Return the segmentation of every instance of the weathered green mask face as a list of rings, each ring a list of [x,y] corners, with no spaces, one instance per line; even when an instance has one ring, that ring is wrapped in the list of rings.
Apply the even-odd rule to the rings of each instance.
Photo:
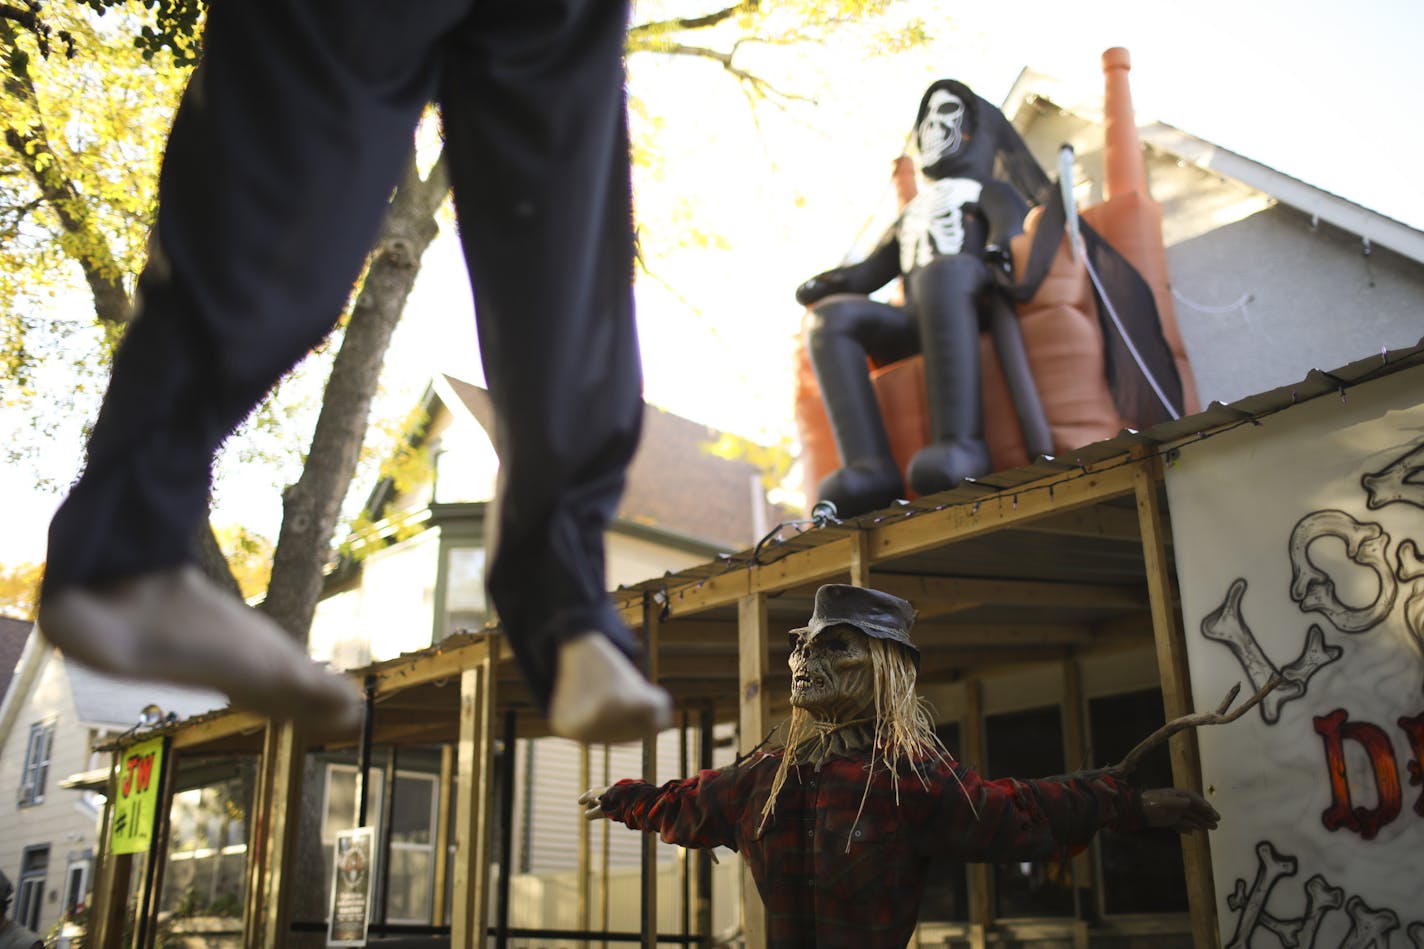
[[[868,646],[869,638],[859,630],[847,625],[827,626],[815,633],[794,632],[790,636],[791,653],[788,662],[792,677],[791,705],[805,710],[821,721],[846,722],[861,716],[874,702],[872,663]]]

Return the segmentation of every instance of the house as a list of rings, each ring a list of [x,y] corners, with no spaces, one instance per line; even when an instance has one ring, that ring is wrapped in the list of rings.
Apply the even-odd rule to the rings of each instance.
[[[30,621],[8,616],[0,616],[0,702],[4,699],[8,691],[14,672],[18,665],[28,635],[32,625]]]
[[[94,746],[134,729],[139,723],[186,718],[227,704],[218,693],[117,680],[65,659],[43,639],[34,625],[25,624],[27,634],[11,685],[0,706],[0,774],[6,775],[15,796],[0,796],[0,866],[17,887],[12,916],[27,928],[43,933],[87,901],[103,797],[91,791],[66,790],[61,784],[69,776],[101,768],[103,757],[93,751]]]
[[[1310,369],[1336,367],[1384,350],[1411,347],[1424,335],[1424,232],[1279,172],[1184,131],[1139,115],[1136,127],[1151,197],[1160,207],[1172,302],[1203,406],[1213,401],[1228,403],[1299,380]],[[1101,89],[1070,88],[1048,75],[1025,69],[1012,87],[1002,107],[1044,169],[1054,169],[1060,144],[1072,144],[1076,156],[1074,194],[1081,207],[1104,200],[1104,99]]]

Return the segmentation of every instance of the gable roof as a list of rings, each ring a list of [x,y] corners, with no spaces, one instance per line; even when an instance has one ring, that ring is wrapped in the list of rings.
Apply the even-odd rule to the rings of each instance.
[[[137,724],[141,712],[148,704],[156,704],[164,714],[175,713],[180,720],[209,711],[222,708],[228,704],[226,697],[215,691],[177,687],[170,685],[119,679],[100,673],[81,664],[65,659],[64,663],[78,720],[87,724],[127,727]]]
[[[757,485],[758,469],[748,462],[725,459],[711,454],[707,447],[719,440],[720,431],[646,404],[641,442],[628,472],[626,488],[617,513],[619,519],[706,541],[734,550],[743,548],[755,542],[766,512],[756,510],[762,495]],[[493,438],[494,413],[488,390],[445,374],[440,380]]]
[[[1137,133],[1142,144],[1192,166],[1234,180],[1313,217],[1424,265],[1424,232],[1420,230],[1162,122],[1137,121]],[[1022,133],[1039,113],[1064,112],[1095,125],[1104,124],[1101,88],[1092,92],[1074,88],[1052,76],[1030,69],[1022,70],[1005,99],[1001,110]]]
[[[32,625],[31,621],[0,615],[0,701],[6,695]]]

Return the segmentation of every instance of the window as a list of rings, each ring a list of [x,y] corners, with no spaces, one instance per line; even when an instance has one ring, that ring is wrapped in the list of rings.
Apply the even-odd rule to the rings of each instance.
[[[385,918],[390,923],[429,924],[432,920],[434,870],[438,780],[436,775],[398,769],[395,774],[389,846],[389,881],[385,885],[387,904]],[[326,796],[321,826],[325,880],[324,892],[330,891],[334,841],[337,832],[357,826],[356,814],[359,770],[350,764],[327,764]],[[370,773],[372,786],[368,802],[366,824],[375,828],[378,857],[384,840],[383,773],[374,767]],[[381,887],[378,879],[376,901],[380,900]]]
[[[463,629],[480,629],[488,618],[484,578],[487,552],[481,547],[451,547],[446,554],[445,620],[444,635],[451,635]]]
[[[1103,910],[1104,914],[1184,912],[1188,910],[1180,841],[1176,832],[1155,829],[1131,834],[1103,831],[1099,836],[1100,875],[1103,883]],[[1160,690],[1147,690],[1093,699],[1089,703],[1089,725],[1095,765],[1104,766],[1121,760],[1137,742],[1164,723],[1165,715]],[[1161,787],[1173,784],[1168,747],[1165,743],[1148,754],[1139,765],[1134,779],[1141,787]]]
[[[25,848],[22,856],[13,918],[20,926],[36,931],[40,930],[40,917],[49,861],[49,845]]]
[[[390,874],[386,917],[389,922],[425,924],[431,922],[437,785],[436,775],[397,771],[395,781],[390,840]]]
[[[41,803],[44,799],[44,792],[49,765],[55,727],[55,721],[35,723],[31,726],[24,765],[19,789],[18,802],[22,807]]]
[[[932,859],[921,905],[920,919],[926,921],[952,921],[967,922],[969,918],[968,899],[967,864],[961,860]],[[936,730],[941,741],[957,761],[961,753],[959,724],[954,722],[939,724]]]
[[[66,871],[64,898],[62,909],[63,914],[71,917],[86,906],[88,876],[91,867],[92,855],[87,850],[82,857],[71,860]]]
[[[1060,710],[1054,706],[1018,712],[985,716],[987,771],[991,778],[1033,778],[1061,774],[1064,770],[1064,751]],[[996,917],[1070,917],[1074,915],[1074,898],[1071,875],[1071,861],[1056,859],[994,866]]]

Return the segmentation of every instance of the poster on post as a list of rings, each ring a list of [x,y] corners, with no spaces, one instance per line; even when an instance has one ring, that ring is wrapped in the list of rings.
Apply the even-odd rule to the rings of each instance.
[[[334,845],[334,863],[327,947],[363,947],[367,945],[367,932],[369,923],[372,886],[372,864],[374,828],[367,826],[337,832]]]
[[[1165,469],[1194,705],[1199,710],[1215,708],[1235,683],[1248,695],[1278,674],[1281,682],[1260,705],[1232,724],[1199,730],[1203,786],[1223,820],[1209,842],[1223,949],[1424,946],[1424,904],[1420,898],[1419,854],[1424,852],[1424,461],[1424,366],[1394,372],[1183,446]]]
[[[109,845],[110,854],[147,853],[152,843],[161,793],[165,738],[158,737],[134,745],[125,750],[121,760],[116,799],[113,804]]]

